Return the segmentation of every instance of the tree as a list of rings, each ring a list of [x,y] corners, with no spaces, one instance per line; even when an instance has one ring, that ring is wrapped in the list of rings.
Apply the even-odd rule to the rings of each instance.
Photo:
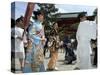
[[[98,9],[96,8],[93,13],[94,16],[97,16],[97,13]]]
[[[46,36],[47,35],[49,34],[51,29],[52,29],[52,23],[57,21],[57,17],[59,16],[57,13],[58,10],[55,6],[55,4],[42,4],[38,3],[37,5],[41,8],[37,10],[39,10],[43,12],[44,14],[45,19],[43,24],[44,24]]]

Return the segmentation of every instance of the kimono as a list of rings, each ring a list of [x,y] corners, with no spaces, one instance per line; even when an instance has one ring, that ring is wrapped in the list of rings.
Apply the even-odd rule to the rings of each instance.
[[[52,46],[48,46],[51,48],[49,48],[51,56],[51,57],[48,63],[48,69],[46,70],[50,71],[48,70],[52,71],[50,70],[56,70],[56,65],[58,57],[58,53],[59,45],[59,40],[58,29],[57,32],[54,28],[51,32],[51,35],[50,40],[53,42],[49,44]]]
[[[77,63],[78,61],[77,66],[81,69],[88,69],[92,68],[91,65],[91,57],[90,56],[91,52],[92,52],[90,43],[91,39],[96,39],[96,25],[93,21],[89,21],[85,20],[87,21],[80,22],[77,32],[76,37],[78,42],[77,51]]]
[[[32,51],[28,52],[27,51],[26,57],[26,61],[30,64],[31,64],[29,69],[28,67],[25,71],[24,69],[24,72],[44,72],[45,71],[44,62],[43,48],[44,44],[43,46],[43,41],[41,41],[41,39],[44,35],[44,29],[41,23],[42,22],[36,21],[33,23],[34,24],[30,26],[29,29],[29,37],[32,42],[32,45],[30,49]]]

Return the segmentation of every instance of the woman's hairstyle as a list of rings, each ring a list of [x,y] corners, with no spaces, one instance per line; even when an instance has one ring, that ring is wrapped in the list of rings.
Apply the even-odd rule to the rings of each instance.
[[[22,21],[23,21],[24,17],[22,16],[20,17],[17,19],[16,18],[16,23]]]
[[[82,17],[86,16],[87,12],[83,12],[78,15],[78,19],[82,18]]]
[[[44,15],[42,11],[34,11],[33,13],[35,17],[33,18],[37,20],[37,16],[41,14],[42,15]]]

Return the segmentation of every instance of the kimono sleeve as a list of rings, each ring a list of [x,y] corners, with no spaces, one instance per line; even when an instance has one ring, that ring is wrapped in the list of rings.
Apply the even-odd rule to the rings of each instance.
[[[92,21],[94,22],[91,22],[91,39],[94,39],[95,41],[96,37],[97,27],[96,22]]]
[[[35,25],[34,27],[33,25],[29,27],[29,36],[32,40],[32,42],[33,40],[35,44],[39,44],[39,43],[41,39],[36,33]]]
[[[79,25],[77,31],[76,35],[76,39],[79,40],[79,35],[80,31],[79,33],[80,28]]]

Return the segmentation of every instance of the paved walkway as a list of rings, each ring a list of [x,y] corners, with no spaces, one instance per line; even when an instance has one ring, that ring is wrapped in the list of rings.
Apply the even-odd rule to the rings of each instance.
[[[64,71],[73,70],[76,66],[77,63],[71,64],[64,64],[64,59],[65,53],[62,53],[59,51],[57,65],[57,67],[59,71]],[[48,58],[49,56],[49,52],[47,52],[45,58],[44,65],[45,63],[45,67],[47,70],[47,65],[50,58]],[[19,69],[20,69],[19,65],[20,66],[18,59],[17,58],[15,62],[17,63],[16,68]],[[16,73],[21,73],[21,71],[16,71]],[[93,66],[93,68],[94,68],[94,67]],[[28,68],[27,67],[27,69],[28,69]]]
[[[59,52],[58,57],[57,65],[56,65],[59,71],[63,71],[72,70],[77,66],[74,64],[66,64],[64,63],[64,59],[65,53],[63,53]],[[47,66],[49,59],[46,59],[45,62],[45,66],[47,69]],[[46,55],[46,58],[50,56],[48,56],[49,54],[48,52]]]

